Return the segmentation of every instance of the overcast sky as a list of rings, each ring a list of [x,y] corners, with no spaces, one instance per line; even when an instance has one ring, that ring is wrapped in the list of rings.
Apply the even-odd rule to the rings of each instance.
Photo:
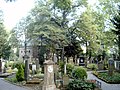
[[[6,28],[10,30],[11,29],[15,26],[18,21],[19,23],[19,21],[22,17],[27,15],[27,14],[31,9],[32,8],[34,7],[34,0],[16,0],[16,2],[10,2],[6,3],[4,0],[0,0],[0,7],[3,11],[4,15],[4,23]]]

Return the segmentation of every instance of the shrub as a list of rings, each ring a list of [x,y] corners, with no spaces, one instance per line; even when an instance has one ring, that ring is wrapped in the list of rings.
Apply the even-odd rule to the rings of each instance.
[[[109,75],[108,72],[98,72],[98,74],[94,73],[94,75],[95,75],[99,78],[107,82],[108,83],[113,83],[117,84],[120,83],[120,73],[114,72],[112,76]]]
[[[74,68],[74,66],[73,65],[68,63],[66,67],[68,76],[71,76],[72,71]]]
[[[68,63],[67,62],[66,68],[68,77],[69,76],[71,76],[72,71],[74,68],[74,66],[72,64]],[[64,62],[60,62],[59,65],[60,72],[63,74],[64,72]]]
[[[60,62],[59,63],[59,67],[60,73],[61,71],[63,75],[64,71],[64,62],[62,61]]]
[[[17,81],[16,77],[11,77],[13,78],[6,78],[4,79],[12,83],[16,83]]]
[[[96,64],[89,64],[88,63],[87,68],[93,70],[97,70],[98,68]]]
[[[96,87],[94,83],[85,81],[78,80],[74,80],[70,82],[69,83],[67,87],[67,90],[94,90],[95,86]]]
[[[8,69],[7,71],[6,69],[6,73],[12,73],[14,71],[12,69]]]
[[[84,68],[80,67],[75,68],[72,72],[72,75],[74,79],[78,79],[85,80],[87,78],[87,74]]]
[[[18,68],[18,72],[16,74],[17,81],[19,82],[24,80],[24,70],[22,65],[19,65]]]

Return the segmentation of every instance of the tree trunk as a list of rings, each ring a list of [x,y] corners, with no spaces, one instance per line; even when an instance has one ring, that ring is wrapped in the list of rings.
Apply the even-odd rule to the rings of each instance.
[[[118,58],[120,61],[120,35],[118,35],[118,52],[119,56]]]

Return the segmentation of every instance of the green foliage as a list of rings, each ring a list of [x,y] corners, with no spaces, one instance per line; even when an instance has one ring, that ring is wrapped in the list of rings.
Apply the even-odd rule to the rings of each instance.
[[[1,46],[0,51],[0,58],[3,57],[1,58],[8,59],[9,57],[11,48],[7,40],[8,37],[6,36],[8,36],[6,31],[5,31],[3,23],[0,21],[0,48]]]
[[[21,62],[16,62],[18,63],[13,63],[15,64],[15,68],[19,69],[19,68],[21,65],[24,70],[25,68],[25,64]]]
[[[80,53],[82,53],[83,49],[82,51],[80,44],[78,43],[80,42],[75,39],[71,39],[71,44],[67,45],[69,46],[64,47],[65,56],[69,57],[77,55],[78,55],[79,57]]]
[[[111,20],[112,23],[114,27],[114,29],[112,29],[113,33],[117,36],[116,38],[116,42],[118,46],[118,50],[119,58],[120,60],[120,6],[118,6],[118,10],[116,16],[115,14]]]
[[[20,82],[24,80],[24,70],[22,65],[19,65],[18,68],[18,72],[16,74],[17,81]]]
[[[13,70],[9,68],[10,69],[6,70],[6,73],[12,73],[13,71]]]
[[[90,82],[78,80],[75,80],[71,81],[68,85],[68,90],[94,90],[95,86],[96,88],[95,84]]]
[[[97,70],[98,68],[96,64],[89,64],[88,63],[87,68],[93,70]]]
[[[95,72],[94,75],[95,75],[99,78],[107,82],[108,83],[116,83],[116,84],[120,83],[120,73],[114,72],[112,76],[111,76],[106,72]]]
[[[12,83],[16,83],[17,81],[16,77],[11,77],[13,78],[6,78],[4,79]]]
[[[41,78],[39,79],[44,78],[44,74],[40,73],[36,74],[32,77],[37,78]]]
[[[72,69],[73,71],[74,67],[72,64],[68,63],[67,63],[66,67],[67,73],[67,75],[71,77]],[[64,73],[64,62],[59,62],[59,68],[62,74]]]
[[[64,73],[64,63],[65,62],[61,61],[59,63],[59,68],[60,72]]]
[[[87,77],[87,73],[84,68],[80,67],[76,67],[72,72],[72,77],[75,79],[85,80]]]
[[[57,7],[58,9],[65,10],[69,10],[71,7],[71,3],[72,5],[71,0],[52,0],[55,2],[53,2],[56,8]]]
[[[67,75],[70,76],[71,76],[72,70],[74,69],[74,65],[68,63],[66,67],[67,71]]]

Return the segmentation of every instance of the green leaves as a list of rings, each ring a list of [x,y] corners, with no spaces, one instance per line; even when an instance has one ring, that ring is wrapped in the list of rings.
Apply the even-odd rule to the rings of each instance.
[[[68,90],[91,90],[95,88],[96,87],[95,84],[90,82],[78,80],[77,79],[70,81],[70,83],[68,85]]]
[[[118,11],[116,15],[115,14],[112,20],[111,18],[111,21],[114,27],[114,30],[112,30],[113,32],[117,37],[116,36],[118,48],[119,57],[120,59],[120,13],[119,15],[120,11],[120,6],[118,6]]]
[[[67,10],[71,9],[72,2],[70,1],[72,0],[53,0],[54,6],[55,7],[56,7],[61,10]]]

